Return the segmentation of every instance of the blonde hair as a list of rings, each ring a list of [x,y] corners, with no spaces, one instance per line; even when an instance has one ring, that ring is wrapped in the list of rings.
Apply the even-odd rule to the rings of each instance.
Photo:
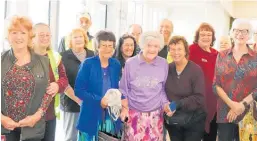
[[[28,32],[29,38],[27,47],[28,46],[30,48],[32,48],[32,40],[35,35],[34,34],[32,26],[33,25],[31,20],[28,17],[15,15],[12,17],[11,18],[7,27],[8,31],[7,32],[7,37],[8,37],[11,31],[16,30],[20,30],[20,27],[24,27]]]
[[[45,26],[49,28],[50,33],[51,33],[49,25],[44,23],[38,23],[34,25],[33,30],[35,36],[36,36],[35,32],[36,34],[36,29],[40,27],[38,26]],[[51,43],[50,44],[47,48],[47,50],[49,50],[53,47],[51,47]],[[51,37],[50,40],[51,41]],[[35,44],[34,43],[34,45],[35,45]]]
[[[83,28],[77,28],[73,29],[68,37],[69,43],[69,48],[72,48],[72,35],[76,33],[82,33],[83,37],[84,37],[84,41],[85,45],[84,44],[85,47],[83,48],[87,49],[87,44],[88,46],[89,40],[87,34]]]

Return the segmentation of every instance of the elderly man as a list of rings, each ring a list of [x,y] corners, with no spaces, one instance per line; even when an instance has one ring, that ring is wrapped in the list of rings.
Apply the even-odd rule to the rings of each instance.
[[[95,50],[93,48],[92,42],[93,36],[88,33],[89,29],[91,26],[92,25],[91,16],[88,12],[83,12],[78,14],[78,22],[80,27],[84,29],[87,33],[88,39],[89,39],[89,43],[86,45],[88,49],[93,50],[91,51]],[[69,49],[69,45],[68,36],[66,36],[62,38],[60,43],[59,45],[58,52],[63,52],[68,49]]]
[[[138,24],[133,24],[129,26],[128,34],[132,35],[135,39],[137,44],[136,51],[137,55],[140,51],[139,42],[139,38],[142,33],[142,27]]]
[[[168,19],[163,19],[160,24],[159,27],[159,31],[164,37],[164,44],[165,44],[163,49],[159,52],[158,56],[165,58],[169,63],[172,62],[172,58],[171,58],[169,54],[168,56],[168,45],[171,35],[173,31],[173,25],[172,21],[171,21]]]

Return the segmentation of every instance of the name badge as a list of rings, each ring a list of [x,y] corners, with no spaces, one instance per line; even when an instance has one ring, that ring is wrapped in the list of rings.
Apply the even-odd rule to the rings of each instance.
[[[204,62],[208,62],[207,59],[202,58],[201,61]]]

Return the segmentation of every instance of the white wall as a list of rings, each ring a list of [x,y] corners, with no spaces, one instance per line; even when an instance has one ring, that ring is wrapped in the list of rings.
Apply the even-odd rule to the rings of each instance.
[[[228,34],[229,30],[229,16],[222,6],[219,1],[209,1],[187,2],[182,2],[178,1],[174,3],[169,3],[167,0],[166,3],[161,3],[149,1],[140,2],[128,1],[123,2],[117,1],[113,1],[109,4],[108,15],[108,22],[107,24],[109,29],[115,32],[117,37],[118,37],[127,32],[127,29],[129,25],[134,23],[141,24],[144,31],[149,30],[157,30],[160,22],[163,18],[169,18],[173,22],[174,26],[174,35],[180,35],[185,36],[190,44],[193,42],[194,34],[199,25],[203,22],[207,22],[211,24],[214,28],[216,32],[217,43],[220,36]]]
[[[229,32],[229,16],[223,9],[219,2],[209,2],[205,3],[196,3],[191,5],[183,6],[182,5],[174,7],[170,12],[169,17],[169,19],[173,21],[174,25],[174,34],[172,35],[182,35],[186,37],[190,45],[193,42],[194,36],[196,30],[202,22],[206,22],[210,24],[214,27],[216,33],[216,37],[217,39],[216,43],[218,43],[219,37],[223,35],[227,35]]]

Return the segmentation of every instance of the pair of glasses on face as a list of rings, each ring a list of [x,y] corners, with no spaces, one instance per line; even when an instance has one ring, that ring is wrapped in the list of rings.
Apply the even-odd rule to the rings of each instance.
[[[248,35],[249,31],[246,29],[241,29],[243,30],[237,29],[233,29],[233,31],[237,36],[240,32],[242,35]]]

